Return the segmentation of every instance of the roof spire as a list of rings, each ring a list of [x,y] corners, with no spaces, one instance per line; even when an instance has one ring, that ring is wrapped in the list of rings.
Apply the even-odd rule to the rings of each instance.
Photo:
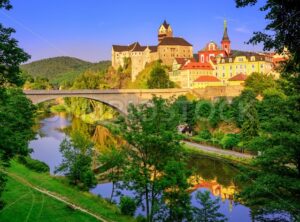
[[[226,28],[227,30],[227,22],[225,18],[224,23],[224,32],[225,30]]]
[[[224,20],[224,32],[223,36],[222,41],[230,41],[228,36],[227,29],[227,22],[228,21]]]

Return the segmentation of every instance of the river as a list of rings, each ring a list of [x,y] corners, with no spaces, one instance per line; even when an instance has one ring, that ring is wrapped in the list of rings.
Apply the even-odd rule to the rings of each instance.
[[[227,162],[195,154],[190,157],[188,161],[188,165],[196,169],[198,181],[193,184],[192,200],[192,204],[196,206],[195,194],[197,190],[206,190],[210,191],[211,197],[214,198],[220,197],[222,201],[220,211],[222,213],[227,217],[229,222],[246,222],[251,221],[250,213],[250,209],[243,205],[234,201],[233,196],[241,187],[237,185],[234,179],[238,172],[237,168],[233,165]],[[54,174],[55,167],[59,165],[62,160],[62,156],[59,150],[59,146],[63,139],[67,137],[74,130],[80,130],[89,133],[92,141],[96,142],[98,151],[105,151],[107,144],[118,142],[109,132],[107,129],[101,126],[93,126],[85,123],[78,119],[64,113],[60,113],[44,117],[39,120],[38,134],[36,140],[30,141],[30,147],[34,150],[31,154],[32,158],[40,160],[49,165],[51,174]],[[99,195],[105,198],[110,197],[112,187],[112,183],[103,183],[90,190],[94,194]],[[138,208],[137,214],[144,214],[141,208]],[[130,191],[122,191],[125,195],[130,195]],[[114,200],[118,203],[118,197]]]

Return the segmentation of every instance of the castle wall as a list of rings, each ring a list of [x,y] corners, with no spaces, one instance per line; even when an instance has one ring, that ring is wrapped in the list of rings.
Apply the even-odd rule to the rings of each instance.
[[[191,46],[169,45],[171,46],[165,45],[159,45],[158,47],[158,51],[159,59],[161,59],[164,64],[170,66],[172,65],[175,58],[193,58],[193,47]]]

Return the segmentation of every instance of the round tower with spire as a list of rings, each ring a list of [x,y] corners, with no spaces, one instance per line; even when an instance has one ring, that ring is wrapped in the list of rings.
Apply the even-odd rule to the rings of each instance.
[[[163,23],[159,28],[158,33],[158,39],[159,43],[166,37],[173,37],[173,31],[170,25],[170,24],[167,23],[165,19]]]
[[[227,26],[227,22],[228,21],[224,20],[224,30],[223,37],[221,43],[222,48],[225,52],[226,50],[227,55],[229,55],[231,50],[231,42],[228,35]]]

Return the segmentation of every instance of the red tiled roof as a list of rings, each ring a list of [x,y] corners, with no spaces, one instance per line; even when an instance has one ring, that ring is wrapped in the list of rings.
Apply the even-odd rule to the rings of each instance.
[[[239,74],[238,74],[229,79],[229,81],[245,81],[247,77],[247,75],[241,73]]]
[[[213,70],[213,68],[210,63],[206,63],[194,62],[190,62],[186,64],[180,69],[185,70],[193,69],[206,70]]]
[[[214,76],[202,75],[204,76],[200,76],[193,82],[220,82],[222,81],[218,79],[218,78]]]

